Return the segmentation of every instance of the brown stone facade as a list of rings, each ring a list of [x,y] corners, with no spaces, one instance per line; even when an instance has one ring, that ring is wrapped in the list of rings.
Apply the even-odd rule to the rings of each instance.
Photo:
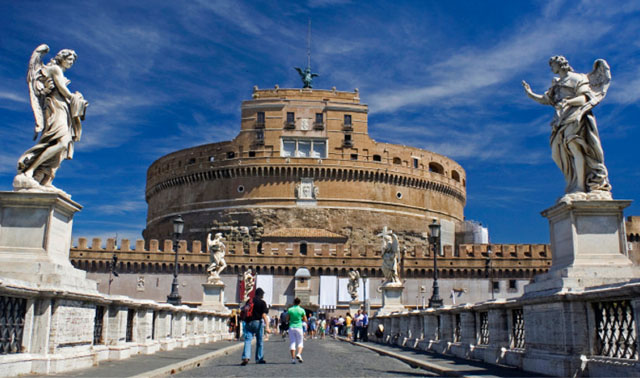
[[[185,240],[204,240],[216,223],[229,224],[267,234],[281,228],[320,228],[347,237],[346,245],[378,244],[376,236],[385,225],[394,230],[409,249],[424,243],[428,224],[433,217],[459,224],[464,218],[463,211],[466,199],[466,173],[460,165],[446,157],[426,150],[374,141],[368,135],[367,106],[360,103],[359,92],[339,92],[334,90],[278,89],[254,90],[252,99],[241,103],[241,131],[233,141],[203,145],[175,152],[160,158],[151,165],[147,173],[146,199],[148,203],[147,225],[144,234],[146,240],[171,238],[172,220],[179,213],[185,220]]]

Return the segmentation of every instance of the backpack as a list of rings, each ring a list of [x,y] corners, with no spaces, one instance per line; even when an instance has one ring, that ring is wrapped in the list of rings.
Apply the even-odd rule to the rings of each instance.
[[[254,307],[253,299],[250,299],[241,307],[240,312],[240,319],[243,321],[249,321],[251,318],[253,314],[253,305]]]

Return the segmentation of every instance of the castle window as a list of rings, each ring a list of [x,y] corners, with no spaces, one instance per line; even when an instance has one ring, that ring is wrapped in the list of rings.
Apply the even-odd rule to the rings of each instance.
[[[236,158],[235,157],[235,153],[234,151],[231,151],[227,152],[227,158],[230,159]]]
[[[287,112],[286,121],[286,127],[289,128],[295,128],[295,113],[293,112]]]
[[[188,165],[195,164],[196,160],[195,158],[190,158],[187,163]]]
[[[349,114],[345,114],[344,117],[344,126],[351,126],[352,124],[352,116]]]
[[[417,169],[418,167],[419,169],[419,160],[418,158],[414,158],[412,159],[413,163],[413,168]]]
[[[429,171],[443,175],[444,174],[444,170],[443,166],[437,163],[433,162],[432,162],[430,163],[429,164]]]
[[[300,254],[303,255],[307,255],[308,246],[306,242],[302,242],[300,245]]]
[[[323,114],[321,113],[316,113],[315,122],[317,124],[323,124]]]
[[[358,160],[358,154],[351,154],[350,157],[351,160]]]
[[[400,158],[398,157],[394,157],[393,160],[393,164],[397,165],[401,165],[402,163]]]
[[[283,138],[282,141],[281,157],[299,157],[322,158],[326,158],[327,154],[326,145],[327,147],[326,140],[322,139],[302,138]]]
[[[494,293],[500,292],[500,282],[498,281],[493,281],[492,284],[492,288]]]
[[[209,162],[214,162],[215,160],[215,156],[209,156],[209,159],[208,157]]]
[[[510,291],[514,291],[517,290],[517,281],[515,280],[509,280],[508,285],[509,285],[508,287]]]
[[[376,154],[377,155],[373,155],[373,161],[380,162],[381,162],[381,156]]]
[[[265,123],[265,113],[263,112],[257,112],[256,125],[256,127],[264,127]]]
[[[264,141],[264,132],[262,131],[257,131],[256,133],[256,137],[257,141]]]
[[[255,153],[256,155],[255,151],[249,151],[248,156],[251,157],[255,157]]]
[[[460,182],[460,176],[458,172],[454,170],[453,169],[451,173],[452,179],[454,179],[456,181]]]

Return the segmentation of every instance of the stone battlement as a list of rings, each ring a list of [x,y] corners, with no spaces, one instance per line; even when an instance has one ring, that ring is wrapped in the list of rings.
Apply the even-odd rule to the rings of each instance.
[[[293,274],[298,267],[309,267],[312,275],[330,274],[345,275],[349,269],[360,269],[366,274],[375,276],[380,275],[380,249],[378,245],[358,245],[349,247],[342,244],[308,243],[306,251],[301,249],[300,244],[280,242],[252,242],[245,244],[241,242],[227,242],[226,259],[228,266],[226,273],[238,274],[249,268],[272,274]],[[76,246],[71,248],[70,259],[76,267],[90,271],[106,271],[113,254],[118,256],[120,271],[131,272],[143,271],[172,272],[174,259],[173,240],[159,241],[151,238],[146,244],[144,240],[137,240],[132,250],[130,240],[122,239],[117,247],[115,239],[108,238],[103,249],[101,238],[94,238],[89,245],[87,238],[79,238]],[[551,263],[551,252],[548,244],[492,244],[491,267],[497,276],[526,277],[546,271]],[[487,258],[487,245],[475,244],[464,244],[455,249],[445,246],[443,255],[438,257],[439,272],[446,276],[484,277]],[[178,243],[179,268],[185,273],[204,274],[211,258],[203,248],[202,242],[198,240],[192,241],[190,247],[184,239]],[[431,275],[433,265],[431,251],[426,245],[406,250],[402,263],[405,277],[416,277]]]

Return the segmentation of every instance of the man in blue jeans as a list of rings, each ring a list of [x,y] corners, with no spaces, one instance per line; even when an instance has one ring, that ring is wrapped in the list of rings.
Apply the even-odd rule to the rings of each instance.
[[[256,337],[256,353],[255,355],[256,363],[261,364],[265,364],[266,362],[263,355],[263,328],[265,328],[266,332],[270,332],[267,315],[268,310],[267,305],[262,298],[264,295],[264,290],[260,288],[257,288],[253,300],[253,308],[252,315],[249,319],[245,321],[244,330],[244,346],[241,365],[243,366],[247,365],[250,359],[251,351],[251,343],[254,336]]]

